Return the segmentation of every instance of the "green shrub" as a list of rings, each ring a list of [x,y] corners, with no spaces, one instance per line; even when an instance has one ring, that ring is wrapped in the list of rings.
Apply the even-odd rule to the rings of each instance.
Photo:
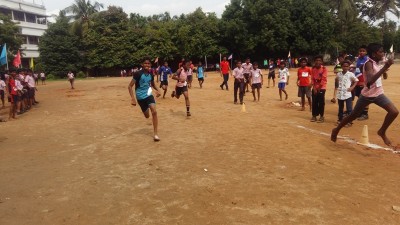
[[[77,78],[86,78],[86,74],[82,71],[79,71],[77,74]]]
[[[49,80],[55,80],[56,78],[56,76],[52,74],[48,74],[47,76],[46,74],[46,79]]]

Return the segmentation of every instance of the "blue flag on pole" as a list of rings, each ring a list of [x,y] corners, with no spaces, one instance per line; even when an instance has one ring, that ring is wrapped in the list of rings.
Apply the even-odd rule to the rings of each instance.
[[[0,59],[0,66],[3,65],[7,64],[7,55],[6,48],[6,44],[4,44],[1,52]]]

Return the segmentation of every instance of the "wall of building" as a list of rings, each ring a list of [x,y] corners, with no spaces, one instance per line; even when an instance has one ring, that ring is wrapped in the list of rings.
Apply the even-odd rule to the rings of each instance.
[[[39,50],[38,43],[40,42],[40,38],[45,32],[47,28],[46,10],[44,6],[30,2],[15,0],[0,0],[0,10],[10,15],[20,28],[20,33],[23,40],[23,44],[21,47],[22,58],[39,58]]]

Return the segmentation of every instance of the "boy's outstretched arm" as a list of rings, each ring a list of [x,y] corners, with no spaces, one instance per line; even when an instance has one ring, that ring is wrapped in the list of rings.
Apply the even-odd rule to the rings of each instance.
[[[133,88],[134,86],[136,81],[133,78],[128,86],[128,90],[131,97],[131,105],[136,106],[136,98],[134,93],[133,92]]]

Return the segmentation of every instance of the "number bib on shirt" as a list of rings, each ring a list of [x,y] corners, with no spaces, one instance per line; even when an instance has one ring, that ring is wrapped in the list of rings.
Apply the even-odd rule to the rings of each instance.
[[[302,72],[302,77],[309,77],[309,73],[307,72]]]

